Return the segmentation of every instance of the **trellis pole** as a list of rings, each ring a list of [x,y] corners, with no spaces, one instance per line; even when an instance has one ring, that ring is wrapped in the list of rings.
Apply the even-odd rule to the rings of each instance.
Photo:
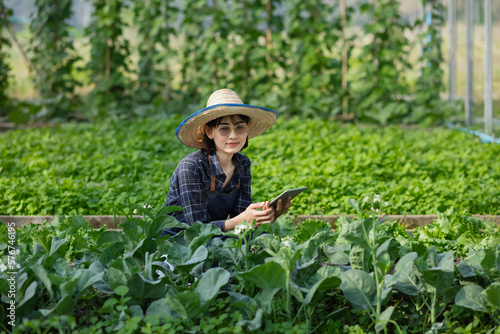
[[[473,30],[473,18],[474,0],[466,0],[465,17],[466,15],[466,85],[465,108],[465,122],[467,126],[473,125],[473,111],[474,107],[473,90]]]
[[[484,129],[485,133],[489,134],[493,134],[493,122],[492,99],[492,74],[493,70],[492,63],[492,4],[491,0],[485,0],[484,5],[485,42],[485,64],[484,99]]]

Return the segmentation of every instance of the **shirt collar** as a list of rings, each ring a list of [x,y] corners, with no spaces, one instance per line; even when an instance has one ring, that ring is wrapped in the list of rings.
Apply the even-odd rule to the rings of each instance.
[[[216,152],[214,151],[209,154],[209,158],[211,163],[212,169],[212,173],[217,176],[217,175],[221,175],[225,173],[224,172],[220,164],[218,156]],[[232,160],[235,166],[235,170],[237,171],[238,175],[243,175],[244,173],[242,164],[240,160],[241,156],[240,152],[235,154],[234,153]]]

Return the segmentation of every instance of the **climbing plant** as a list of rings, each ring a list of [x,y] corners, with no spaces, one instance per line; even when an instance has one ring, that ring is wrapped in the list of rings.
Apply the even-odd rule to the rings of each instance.
[[[34,79],[44,105],[37,117],[44,119],[53,118],[66,118],[73,113],[78,105],[79,98],[75,93],[75,88],[81,84],[74,78],[75,62],[80,58],[76,53],[67,20],[71,17],[72,0],[35,0],[35,8],[30,27],[32,34],[31,42],[32,64],[35,73]]]
[[[286,80],[283,86],[289,102],[289,112],[293,114],[301,113],[311,115],[321,115],[326,116],[340,111],[340,100],[342,75],[341,70],[341,60],[338,56],[338,51],[342,48],[339,44],[341,35],[340,16],[334,14],[338,9],[338,5],[334,3],[328,3],[318,0],[307,2],[296,0],[287,0],[287,9],[288,13],[285,30],[287,34],[288,52],[289,56],[287,63]]]
[[[10,41],[7,37],[5,31],[8,27],[9,22],[9,18],[12,14],[12,10],[7,8],[4,4],[4,0],[0,0],[0,117],[8,115],[9,109],[9,99],[6,92],[8,85],[9,76],[10,76],[11,67],[8,62],[9,58],[7,50],[10,46]]]
[[[89,95],[88,101],[86,106],[87,114],[93,117],[102,117],[106,116],[117,117],[123,117],[130,116],[132,111],[130,87],[131,83],[127,75],[130,71],[130,53],[129,42],[125,37],[124,30],[127,26],[122,17],[123,12],[127,7],[127,2],[120,0],[93,0],[94,11],[91,22],[86,30],[86,35],[89,39],[90,47],[90,59],[86,66],[93,89]]]
[[[444,73],[441,65],[445,62],[442,50],[442,41],[441,30],[444,24],[444,6],[440,0],[422,0],[422,5],[425,10],[425,15],[424,19],[416,23],[423,27],[419,39],[421,46],[421,54],[419,60],[419,64],[420,70],[416,85],[415,98],[413,108],[412,120],[418,122],[424,121],[433,123],[440,122],[450,107],[441,101],[440,95],[445,89],[443,78]]]
[[[138,44],[139,58],[138,65],[136,69],[137,75],[137,83],[135,89],[135,103],[140,106],[135,109],[135,113],[142,115],[147,111],[152,111],[157,104],[164,100],[166,103],[171,102],[172,86],[172,77],[171,62],[175,56],[175,52],[172,50],[171,39],[177,34],[174,25],[179,9],[173,5],[173,1],[149,0],[144,1],[138,1],[134,3],[134,24],[136,25],[138,33]]]
[[[362,4],[359,10],[367,15],[369,22],[363,26],[363,35],[366,41],[359,51],[359,56],[352,58],[351,64],[353,69],[351,79],[353,93],[356,97],[354,101],[354,111],[360,119],[375,121],[381,124],[386,124],[392,121],[399,120],[403,117],[408,115],[409,109],[405,97],[409,92],[409,86],[405,74],[411,66],[408,60],[409,46],[408,40],[405,36],[405,31],[410,28],[408,24],[402,21],[399,11],[399,0],[381,0]]]

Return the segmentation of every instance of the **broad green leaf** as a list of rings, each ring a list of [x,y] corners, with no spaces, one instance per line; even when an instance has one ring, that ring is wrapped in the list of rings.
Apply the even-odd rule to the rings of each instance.
[[[144,259],[147,253],[152,254],[156,252],[157,250],[157,245],[155,241],[151,239],[145,238],[147,239],[142,239],[131,253],[135,259],[136,259],[140,262],[138,263],[144,264]],[[124,255],[127,256],[131,254],[129,254]]]
[[[134,244],[138,243],[140,240],[141,229],[134,221],[128,220],[123,223],[120,226],[125,234],[127,235]]]
[[[17,308],[21,308],[24,304],[30,301],[35,295],[37,288],[38,285],[36,281],[33,281],[24,291],[24,293],[21,300],[17,302],[16,306]]]
[[[354,269],[341,273],[340,277],[342,281],[340,288],[343,291],[344,295],[352,304],[360,306],[367,306],[373,304],[375,300],[376,292],[376,284],[375,279],[365,272],[360,270]]]
[[[186,262],[182,263],[181,267],[182,266],[190,266],[206,260],[208,253],[207,248],[203,245],[199,247],[198,248]]]
[[[158,211],[156,217],[162,216],[177,211],[184,211],[184,209],[180,207],[176,206],[168,206],[170,207],[165,207]]]
[[[322,278],[313,285],[309,290],[303,302],[306,306],[310,303],[314,296],[317,291],[325,291],[332,290],[339,287],[342,281],[339,276],[341,275],[339,268],[337,267],[334,269],[330,267],[321,267],[318,271],[318,273]]]
[[[58,251],[60,247],[67,243],[69,241],[66,239],[62,239],[56,236],[54,236],[52,240],[51,248],[49,254],[49,256],[53,254],[57,251]],[[64,256],[65,254],[63,253],[62,255]]]
[[[117,303],[118,305],[118,300],[115,298],[109,298],[108,300],[107,298],[103,305],[98,311],[100,313],[113,313],[114,311],[114,307]]]
[[[414,263],[418,256],[416,252],[412,252],[405,255],[396,263],[393,275],[392,276],[391,282],[396,290],[408,295],[418,295],[421,285],[418,276],[415,271]]]
[[[128,281],[126,275],[121,270],[111,267],[113,268],[109,268],[108,275],[108,280],[107,282],[112,290],[119,286],[126,286]]]
[[[248,271],[240,273],[237,275],[246,281],[252,283],[261,288],[266,289],[284,289],[286,282],[286,274],[284,268],[279,264],[273,261],[271,261],[264,264],[260,265],[254,267]]]
[[[146,316],[153,316],[158,315],[160,320],[161,319],[171,316],[170,312],[170,308],[166,306],[166,299],[167,298],[163,297],[152,302],[148,307],[146,311]]]
[[[75,291],[78,280],[78,278],[79,274],[77,273],[72,276],[67,278],[63,283],[59,285],[59,289],[61,293],[61,297],[69,296],[72,297],[75,295]]]
[[[366,272],[370,270],[372,259],[369,249],[363,247],[357,244],[353,244],[351,248],[349,255],[349,260],[352,268],[355,269],[362,270]]]
[[[204,273],[195,289],[200,295],[200,301],[202,307],[208,302],[215,298],[219,292],[221,288],[227,284],[230,277],[230,273],[226,270],[222,268],[211,268]]]
[[[437,254],[434,247],[430,247],[426,255],[421,261],[419,258],[416,262],[417,273],[426,291],[431,293],[436,292],[439,294],[443,293],[448,289],[454,281],[454,257],[452,252],[448,252],[441,254]]]
[[[259,330],[262,326],[262,319],[263,313],[262,309],[258,309],[256,313],[254,318],[251,320],[243,320],[238,322],[237,325],[238,325],[242,326],[247,325],[249,330],[251,331],[255,331]]]
[[[312,259],[317,253],[321,246],[326,240],[331,239],[332,233],[329,231],[322,231],[320,232],[315,234],[307,241],[298,246],[300,250],[301,248],[303,256],[307,259]]]
[[[496,280],[500,279],[500,271],[498,267],[500,266],[500,246],[495,249],[489,250],[485,253],[484,257],[481,262],[481,267],[491,280]]]
[[[455,298],[455,304],[472,309],[476,311],[486,312],[486,302],[483,297],[482,293],[484,289],[477,285],[466,285],[459,291]]]
[[[187,261],[188,261],[191,255],[190,249],[188,247],[178,244],[180,243],[174,242],[170,248],[168,252],[168,262],[172,264],[175,267],[182,264]]]
[[[197,249],[202,245],[204,245],[207,241],[213,237],[222,234],[221,229],[211,224],[204,224],[200,222],[195,222],[190,228],[186,229],[184,234],[184,238],[189,245],[189,247],[193,252]]]
[[[60,299],[53,309],[39,309],[40,313],[44,316],[48,316],[52,314],[61,315],[71,315],[73,312],[75,303],[72,297],[70,296],[65,296]]]
[[[122,254],[125,248],[125,242],[115,242],[105,249],[102,253],[99,259],[99,261],[105,265],[117,258]]]
[[[324,244],[322,248],[326,256],[328,257],[329,263],[342,265],[346,265],[349,264],[349,258],[348,254],[350,251],[350,247],[352,247],[348,244],[335,247]]]
[[[382,256],[388,252],[390,244],[393,239],[391,238],[387,239],[382,245],[377,248],[376,253],[376,258],[378,259]]]
[[[361,236],[348,232],[349,233],[342,234],[341,237],[350,242],[352,246],[358,246],[367,250],[371,249],[365,237]]]
[[[106,243],[110,243],[110,244],[127,241],[126,240],[127,236],[124,234],[120,232],[116,231],[106,231],[99,235],[97,242],[97,246],[101,246]]]
[[[387,308],[379,315],[378,321],[375,326],[377,333],[380,332],[386,328],[389,321],[391,317],[395,307],[391,306]]]
[[[303,303],[304,302],[304,298],[299,286],[295,283],[292,280],[290,283],[290,289],[291,295],[295,297],[299,303]]]
[[[351,198],[351,199],[348,200],[349,205],[355,209],[358,214],[362,213],[362,211],[359,205],[358,201],[355,201],[357,200]]]
[[[47,272],[40,264],[36,263],[32,265],[31,264],[30,268],[40,280],[41,280],[48,292],[51,300],[54,298],[54,293],[52,289],[52,284]]]
[[[166,304],[172,308],[181,318],[188,320],[193,319],[198,316],[201,312],[201,304],[200,297],[199,293],[192,291],[185,291],[172,296],[167,296],[165,300]]]
[[[127,282],[127,286],[129,290],[127,296],[132,298],[130,303],[141,305],[148,301],[154,300],[161,296],[165,295],[166,289],[167,289],[166,285],[161,282],[161,280],[152,281],[145,278],[142,273],[136,273],[129,278]]]
[[[186,228],[188,225],[178,222],[174,217],[168,215],[156,217],[150,224],[145,224],[144,228],[145,232],[145,238],[157,238],[160,234],[165,228],[176,227]]]
[[[467,260],[464,259],[460,261],[458,268],[458,269],[461,275],[465,278],[475,277],[477,276],[475,271],[473,267],[472,266],[468,264]]]
[[[96,274],[91,271],[87,269],[79,269],[80,274],[78,278],[78,281],[76,286],[76,290],[77,296],[83,292],[97,282],[101,280],[104,275],[104,273],[103,272]]]
[[[373,265],[378,277],[385,277],[385,276],[389,271],[392,265],[392,263],[390,257],[388,253],[383,253],[385,254],[381,256],[376,260],[374,261]]]
[[[486,288],[482,293],[482,295],[487,302],[491,305],[498,310],[500,310],[500,282],[494,282]]]
[[[127,286],[121,285],[116,287],[113,290],[118,296],[123,297],[129,292],[129,288]]]

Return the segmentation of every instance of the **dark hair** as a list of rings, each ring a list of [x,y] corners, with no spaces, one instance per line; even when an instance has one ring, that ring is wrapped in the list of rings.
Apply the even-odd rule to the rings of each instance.
[[[208,128],[216,128],[220,124],[222,120],[222,119],[227,116],[223,116],[208,122],[205,127],[205,132],[203,140],[203,146],[205,150],[206,151],[210,153],[216,151],[216,148],[214,140],[209,138],[206,133]],[[235,117],[239,117],[242,120],[247,124],[249,123],[250,119],[251,118],[245,115],[237,114],[239,115],[230,115],[231,121],[233,122],[235,121]],[[242,150],[248,147],[248,137],[247,135],[246,141],[242,149]]]

